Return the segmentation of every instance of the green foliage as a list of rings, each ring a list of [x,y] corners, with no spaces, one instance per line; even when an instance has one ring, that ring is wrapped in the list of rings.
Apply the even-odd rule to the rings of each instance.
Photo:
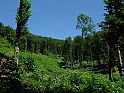
[[[124,77],[118,77],[117,75],[113,78],[118,87],[122,87],[120,88],[124,89],[124,82],[123,84],[124,80]]]
[[[21,27],[25,26],[26,23],[31,15],[32,12],[30,8],[31,8],[31,0],[20,0],[20,6],[17,11],[16,19],[17,23],[22,24],[19,26],[23,26]]]
[[[124,79],[122,78],[115,78],[115,82],[110,82],[112,81],[108,80],[107,76],[102,75],[98,74],[95,74],[87,72],[83,72],[79,70],[71,70],[67,69],[65,70],[59,67],[58,66],[58,60],[60,60],[60,58],[55,56],[52,54],[48,55],[50,56],[44,56],[46,55],[32,53],[26,52],[21,52],[20,55],[20,67],[22,70],[24,72],[20,74],[20,81],[21,81],[26,84],[31,86],[36,89],[40,92],[44,92],[44,93],[48,92],[55,93],[100,93],[98,92],[107,93],[122,93],[124,92],[123,87],[124,89],[123,81],[124,83]],[[1,83],[0,86],[2,89],[1,90],[1,91],[5,91],[9,88],[3,83]],[[8,49],[11,49],[6,47],[11,46],[8,42],[8,46],[5,46],[4,47],[4,43],[6,45],[7,43],[7,41],[5,39],[1,38],[3,43],[3,41],[4,41],[2,49],[3,48],[5,47]],[[27,67],[31,68],[29,66],[30,64],[32,68],[33,66],[33,70],[31,70],[25,67]],[[7,51],[5,52],[8,52],[13,51],[11,50]],[[27,62],[29,62],[28,66],[27,63]],[[3,88],[1,87],[5,87]]]
[[[98,93],[100,92],[105,93],[115,93],[120,92],[118,93],[123,93],[122,86],[119,86],[118,88],[118,84],[115,83],[108,80],[107,77],[108,76],[105,76],[97,74],[97,75],[87,72],[81,72],[78,70],[72,71],[74,70],[65,70],[58,67],[57,62],[57,58],[52,57],[52,59],[48,57],[43,55],[41,55],[31,54],[29,53],[27,54],[33,57],[35,62],[35,68],[33,72],[25,72],[25,70],[23,74],[21,74],[21,76],[22,80],[29,84],[33,85],[36,88],[41,92],[47,93],[45,92],[58,93],[89,93],[87,92]],[[25,57],[26,56],[30,58],[30,57],[26,55],[27,53],[25,53]],[[121,83],[121,82],[122,81],[118,82]]]
[[[21,66],[23,64],[24,67],[23,67],[25,71],[34,71],[35,66],[34,62],[34,58],[30,55],[25,54],[27,55],[23,54],[25,53],[21,53],[20,58]]]
[[[31,0],[20,0],[20,2],[19,7],[17,11],[16,18],[17,26],[16,31],[15,46],[15,59],[18,67],[18,59],[19,61],[18,57],[19,59],[19,55],[18,52],[19,54],[19,49],[20,47],[19,46],[21,34],[22,31],[25,30],[25,29],[27,25],[28,24],[26,24],[28,20],[31,15]]]
[[[93,32],[94,25],[92,21],[92,18],[82,13],[83,14],[80,14],[77,18],[77,23],[76,28],[82,31],[82,37],[85,36],[85,38],[88,34]]]
[[[72,42],[71,37],[70,37],[66,38],[66,39],[63,46],[63,51],[62,49],[63,52],[63,54],[64,60],[62,60],[66,62],[64,63],[68,66],[66,67],[69,67],[69,64],[72,60]]]
[[[81,58],[82,54],[81,56],[82,49],[81,51],[82,43],[82,36],[78,35],[79,36],[74,37],[73,44],[73,59],[74,61],[77,60],[81,61]]]
[[[110,38],[107,38],[107,34],[106,33],[108,30],[95,33],[92,36],[91,31],[92,33],[94,25],[91,18],[83,14],[80,14],[77,18],[77,25],[76,27],[81,30],[82,30],[82,37],[80,36],[76,36],[72,41],[70,37],[65,40],[58,40],[56,39],[43,37],[31,34],[26,27],[26,23],[31,15],[31,4],[30,0],[20,0],[20,6],[18,9],[16,17],[17,25],[17,32],[19,31],[19,33],[17,33],[17,36],[21,35],[20,44],[21,44],[20,49],[24,51],[24,49],[28,52],[20,52],[20,69],[23,73],[20,73],[20,81],[28,85],[32,86],[41,92],[56,93],[101,93],[99,92],[106,93],[123,93],[124,91],[124,79],[122,76],[121,78],[115,77],[114,80],[116,82],[111,82],[106,76],[98,74],[94,74],[85,70],[80,71],[79,69],[77,70],[71,70],[67,68],[65,69],[60,68],[63,64],[68,66],[67,62],[72,62],[77,65],[82,62],[82,56],[83,54],[84,65],[82,66],[87,66],[93,62],[99,61],[96,63],[101,64],[100,62],[104,60],[106,61],[107,59],[107,43],[109,42],[105,42]],[[13,58],[13,48],[10,44],[15,44],[14,37],[15,39],[15,30],[8,26],[5,27],[1,22],[0,24],[0,36],[5,37],[3,38],[0,37],[0,53],[6,55],[4,56]],[[115,15],[116,13],[115,14],[108,16],[106,13],[105,17],[106,15],[105,21],[107,22],[106,27],[112,22],[113,27],[116,26],[122,30],[123,30],[123,13],[121,13],[122,15],[121,16]],[[8,85],[3,84],[5,83],[0,82],[0,92],[4,92],[8,89]],[[61,66],[59,68],[58,63],[59,57],[57,57],[58,55],[64,57],[64,62],[60,62]],[[104,0],[106,4],[110,3],[111,4],[115,4],[114,0]],[[110,35],[113,36],[110,41],[117,39],[117,37],[116,33],[113,33]],[[109,30],[116,32],[116,30],[121,30],[116,28],[113,28]],[[113,55],[113,61],[114,59],[116,55]],[[123,47],[123,41],[118,41],[121,42]],[[115,50],[114,50],[113,54],[117,51]],[[120,10],[120,6],[117,6],[119,9]],[[88,63],[88,62],[90,58],[90,63]],[[106,8],[110,8],[108,7],[106,6]],[[118,12],[116,11],[114,10],[114,12]],[[9,62],[4,61],[7,63]],[[82,47],[83,44],[83,49]],[[41,55],[44,54],[46,55]]]
[[[14,53],[14,49],[13,49],[11,44],[4,38],[0,37],[0,53],[4,54],[5,56],[10,57],[12,58],[14,54],[12,53]]]

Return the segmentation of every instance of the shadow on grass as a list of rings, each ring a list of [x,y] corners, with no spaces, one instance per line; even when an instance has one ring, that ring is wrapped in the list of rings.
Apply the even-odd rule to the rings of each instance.
[[[87,71],[93,71],[95,73],[108,74],[108,68],[107,64],[99,64],[101,65],[96,65],[94,66],[90,69]]]
[[[21,82],[20,81],[15,79],[10,79],[12,80],[3,80],[1,81],[0,79],[1,84],[0,82],[0,91],[1,89],[0,93],[41,93],[37,91],[39,90],[37,90],[33,87],[30,85],[25,84]]]

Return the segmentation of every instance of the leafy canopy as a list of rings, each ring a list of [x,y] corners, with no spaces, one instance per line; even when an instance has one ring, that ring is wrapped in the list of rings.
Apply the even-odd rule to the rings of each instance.
[[[17,23],[23,25],[21,26],[26,26],[26,23],[31,15],[32,12],[30,8],[31,8],[31,0],[20,0],[20,6],[19,6],[17,11],[16,18]]]
[[[77,22],[76,29],[82,30],[82,34],[83,33],[86,35],[91,32],[93,32],[94,25],[93,24],[92,18],[84,14],[80,14],[77,18]]]

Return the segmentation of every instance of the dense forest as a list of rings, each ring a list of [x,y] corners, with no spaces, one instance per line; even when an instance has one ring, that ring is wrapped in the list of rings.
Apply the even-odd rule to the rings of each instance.
[[[93,22],[92,18],[82,13],[74,19],[77,20],[77,24],[75,24],[75,29],[80,30],[82,34],[74,37],[75,38],[68,37],[64,40],[61,40],[49,37],[43,37],[39,35],[32,34],[29,30],[27,23],[31,15],[33,10],[31,10],[31,4],[32,4],[30,0],[20,0],[20,4],[17,10],[16,18],[17,26],[16,30],[9,26],[5,26],[1,21],[0,24],[0,93],[101,93],[99,92],[106,93],[124,93],[124,69],[123,71],[124,65],[124,31],[123,33],[124,27],[124,0],[104,0],[104,5],[105,3],[104,10],[105,8],[104,20],[97,25],[101,28],[100,31],[95,31],[95,26],[96,26]]]

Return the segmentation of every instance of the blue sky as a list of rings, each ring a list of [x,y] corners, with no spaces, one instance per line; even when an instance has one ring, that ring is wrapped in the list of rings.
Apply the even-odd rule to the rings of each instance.
[[[103,13],[104,15],[104,5],[103,0],[32,0],[32,15],[29,20],[28,25],[29,28],[31,33],[47,37],[51,37],[59,39],[64,39],[69,36],[73,37],[82,33],[80,32],[82,31],[76,30],[76,21],[77,23],[76,17],[81,13],[83,13],[91,17],[92,17],[93,20],[95,24],[101,22],[104,18]],[[14,28],[16,28],[16,22],[15,18],[17,6],[18,6],[19,0],[2,0],[0,4],[0,22],[1,22]],[[98,28],[95,29],[98,30]]]

